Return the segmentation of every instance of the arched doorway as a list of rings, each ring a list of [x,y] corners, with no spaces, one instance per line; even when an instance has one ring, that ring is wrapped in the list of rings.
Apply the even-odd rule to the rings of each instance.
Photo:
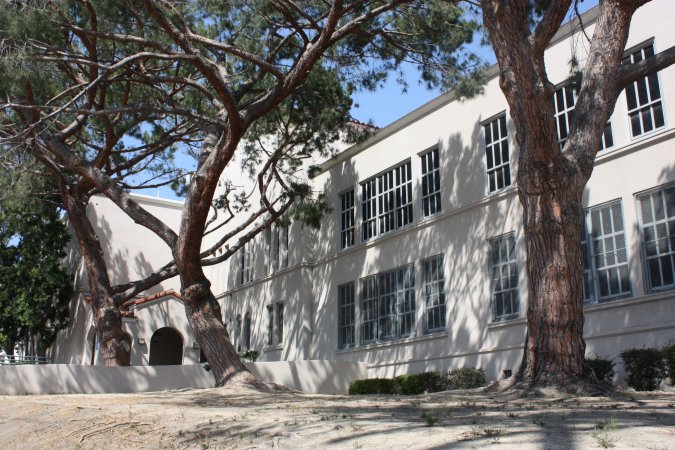
[[[157,330],[152,336],[150,344],[150,352],[149,365],[181,365],[183,357],[183,340],[181,336],[175,329],[169,327],[165,327]]]

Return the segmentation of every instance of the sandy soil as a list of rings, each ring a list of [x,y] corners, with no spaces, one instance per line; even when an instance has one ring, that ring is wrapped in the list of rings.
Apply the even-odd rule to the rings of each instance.
[[[543,397],[516,397],[512,394],[456,391],[410,397],[310,395],[287,391],[263,392],[248,388],[223,388],[219,389],[174,391],[140,394],[68,395],[0,397],[0,441],[2,448],[59,449],[88,448],[114,449],[255,448],[293,449],[350,448],[415,448],[420,449],[493,447],[527,449],[616,448],[675,449],[675,395],[671,393],[633,393],[608,397],[586,397],[549,394]]]

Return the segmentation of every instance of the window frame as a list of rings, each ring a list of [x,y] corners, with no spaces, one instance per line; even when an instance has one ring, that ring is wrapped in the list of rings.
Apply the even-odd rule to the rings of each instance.
[[[360,345],[366,345],[399,340],[416,336],[416,312],[417,308],[415,278],[415,264],[411,263],[365,277],[359,279],[359,299],[361,322],[358,324],[361,330],[360,337]],[[401,333],[401,320],[402,316],[410,330],[405,334]],[[381,330],[387,325],[391,334],[383,335]],[[409,284],[405,287],[405,279],[400,279],[407,274]],[[408,306],[406,310],[400,312],[400,305]],[[388,289],[384,291],[380,286],[383,282]],[[381,299],[386,296],[386,304],[381,304]],[[394,279],[392,284],[391,279],[387,281],[388,276]],[[403,288],[400,287],[403,281]],[[386,314],[381,313],[386,310]]]
[[[625,220],[622,198],[618,198],[584,209],[584,228],[581,242],[584,259],[583,281],[583,293],[587,290],[586,283],[589,283],[592,290],[588,296],[582,294],[584,306],[588,306],[607,303],[613,301],[633,297],[633,288],[630,277],[630,257],[626,233]],[[616,259],[617,254],[616,239],[621,234],[624,244],[625,260],[621,263],[615,263],[611,266],[605,265],[601,268],[598,267],[597,260],[601,255],[597,254],[595,242],[601,240],[604,250],[606,250],[607,239],[612,238],[612,257]],[[627,274],[628,290],[623,290],[620,279],[618,280],[620,292],[614,293],[601,297],[601,276],[608,277],[606,273],[601,274],[600,272],[608,272],[613,269],[620,270],[619,266],[624,266]],[[602,211],[609,207],[609,214],[613,225],[611,232],[605,234],[603,225],[603,235],[593,236],[593,213],[600,212],[600,220],[605,220]],[[618,205],[620,209],[621,223],[621,230],[616,231],[614,224],[615,220],[612,208]],[[609,255],[608,251],[604,251],[603,255]],[[586,278],[590,275],[590,281]]]
[[[557,136],[557,141],[561,149],[568,139],[577,102],[577,96],[572,81],[569,79],[557,86],[552,99],[554,110],[554,118]],[[614,131],[612,125],[611,115],[602,131],[600,148],[597,154],[602,154],[609,151],[614,150]],[[565,108],[563,112],[558,109],[559,104],[557,95],[559,90],[563,90],[563,98],[565,102]],[[564,116],[566,129],[566,138],[560,138],[560,117]],[[573,106],[571,108],[568,104],[568,97],[567,90],[571,90]],[[608,136],[612,143],[607,146]]]
[[[411,158],[407,158],[399,163],[359,183],[361,210],[361,222],[360,226],[361,242],[367,242],[382,235],[410,226],[414,223],[414,203],[412,187],[413,176]],[[406,180],[402,180],[404,176],[408,176]],[[406,216],[408,220],[403,223]],[[395,181],[399,178],[400,182]]]
[[[510,142],[508,131],[508,118],[506,109],[480,122],[482,137],[482,148],[483,152],[482,156],[483,166],[484,183],[485,187],[484,191],[487,196],[495,195],[508,189],[514,185],[514,179],[511,173],[512,163],[512,146]],[[501,165],[497,168],[493,166],[491,169],[488,165],[488,160],[487,153],[488,149],[487,136],[485,130],[488,125],[492,126],[492,122],[498,122],[504,117],[504,128],[506,131],[506,136],[499,139],[501,152],[501,143],[505,141],[508,149],[508,155],[509,159],[507,165],[503,164],[503,159]],[[504,185],[505,186],[499,189],[496,177],[495,179],[495,190],[490,190],[490,176],[491,172],[495,172],[499,169],[503,169],[506,166],[508,173],[509,183]],[[489,145],[491,149],[494,149],[494,141],[490,133],[491,141]],[[493,153],[493,164],[494,162],[494,150]]]
[[[631,118],[631,112],[640,111],[648,107],[650,111],[650,115],[653,125],[655,125],[653,110],[652,105],[657,102],[651,101],[651,95],[649,85],[647,85],[646,92],[650,99],[648,103],[644,105],[639,105],[639,98],[638,89],[635,87],[637,107],[631,110],[628,99],[628,85],[624,87],[622,92],[624,96],[625,119],[627,132],[630,142],[634,142],[646,138],[667,128],[668,126],[668,120],[666,111],[663,86],[659,70],[653,74],[656,78],[656,84],[659,90],[659,100],[661,104],[661,113],[663,117],[663,125],[659,127],[654,127],[647,132],[643,131],[639,135],[634,135]],[[633,55],[638,52],[642,52],[647,48],[651,46],[654,54],[657,54],[657,51],[654,38],[653,38],[632,47],[624,51],[623,64],[628,59],[632,62]],[[647,80],[650,75],[646,75],[638,80],[631,81],[629,84],[635,85],[638,81]],[[640,126],[642,130],[644,125],[640,119]]]
[[[488,277],[490,281],[490,304],[492,319],[492,323],[504,322],[520,318],[521,314],[520,284],[520,268],[518,262],[518,254],[516,233],[513,231],[493,237],[488,240]],[[502,272],[501,268],[505,265],[509,265],[509,279],[513,276],[510,272],[512,263],[515,263],[516,288],[511,287],[507,290],[501,289],[496,293],[496,285],[494,275],[495,266],[493,263],[493,244],[499,242],[503,239],[507,239],[507,249],[509,248],[508,239],[513,238],[513,258],[506,261],[499,261],[500,272]],[[502,294],[508,291],[511,295],[511,304],[513,307],[513,291],[516,295],[516,310],[508,314],[497,315],[497,294]],[[500,281],[504,278],[500,275],[499,279]]]
[[[422,280],[422,286],[421,286],[424,303],[424,334],[431,334],[446,331],[448,326],[447,315],[448,310],[447,305],[447,296],[445,278],[445,259],[442,253],[421,260]],[[442,326],[436,327],[429,327],[429,311],[439,309],[443,312],[437,315],[442,322]],[[437,284],[435,296],[442,298],[442,302],[429,306],[429,298],[431,296],[427,287],[429,283]],[[428,280],[427,273],[427,265],[425,264],[435,262],[437,269],[436,274],[439,276],[434,280]]]
[[[660,191],[664,191],[667,189],[675,189],[675,181],[671,181],[649,189],[639,192],[634,195],[636,204],[636,210],[640,249],[645,294],[652,294],[671,291],[675,290],[675,276],[672,284],[654,287],[651,280],[647,250],[647,246],[645,240],[645,226],[642,208],[641,199],[652,195]],[[665,223],[667,234],[669,224],[667,206],[667,201],[664,199],[666,206],[664,213],[664,219],[657,221],[652,220],[651,224]],[[675,272],[675,247],[669,254],[671,255],[673,270]]]
[[[340,232],[339,251],[346,250],[355,246],[357,242],[356,240],[358,228],[356,218],[357,201],[356,190],[354,186],[338,194],[340,208],[339,213]],[[352,199],[352,204],[350,208],[344,209],[344,196],[351,193]],[[345,214],[348,218],[351,212],[351,227],[345,228]],[[351,245],[345,245],[345,234],[351,232]]]
[[[420,180],[420,196],[421,202],[420,207],[421,217],[425,219],[441,214],[443,210],[442,205],[441,162],[441,154],[439,144],[434,146],[418,154],[420,158],[420,167],[421,171]],[[433,166],[434,154],[436,165],[429,170],[428,163],[425,158],[431,157],[432,160],[431,165]],[[431,203],[432,198],[436,207],[435,211],[431,212]],[[431,191],[428,187],[430,183],[434,183],[434,191]],[[425,200],[429,200],[429,208],[425,207]],[[427,195],[424,194],[425,182],[427,187]],[[430,211],[426,213],[427,208]]]
[[[354,348],[356,345],[356,330],[357,326],[356,303],[356,283],[352,281],[338,286],[338,303],[337,301],[338,313],[337,315],[338,319],[337,325],[338,337],[338,349]],[[344,295],[349,288],[350,292],[348,296]],[[344,312],[348,312],[347,316]],[[350,342],[348,338],[352,338]],[[345,339],[343,341],[343,335]]]

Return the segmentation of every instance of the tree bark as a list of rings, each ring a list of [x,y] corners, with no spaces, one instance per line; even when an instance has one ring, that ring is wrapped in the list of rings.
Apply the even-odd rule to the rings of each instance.
[[[94,315],[96,332],[104,365],[109,366],[130,366],[130,358],[131,342],[122,327],[122,316],[118,306],[114,302],[110,280],[107,271],[104,254],[97,236],[86,214],[86,204],[88,200],[75,198],[63,183],[59,183],[62,201],[68,214],[69,220],[75,232],[88,276],[92,310]]]
[[[223,386],[227,384],[250,383],[255,382],[255,378],[241,361],[230,339],[229,335],[223,322],[219,304],[210,290],[210,284],[204,276],[201,280],[190,284],[188,288],[181,290],[188,321],[203,352],[208,362],[217,386]]]
[[[506,2],[482,0],[484,23],[489,32],[500,68],[500,86],[507,100],[516,130],[516,139],[519,149],[517,184],[519,196],[523,209],[523,222],[527,253],[528,286],[527,335],[522,363],[516,375],[516,381],[531,386],[539,384],[564,385],[581,381],[595,381],[585,361],[584,322],[582,285],[583,263],[581,248],[584,215],[582,200],[584,188],[591,175],[603,128],[611,113],[617,98],[628,79],[618,76],[632,15],[647,0],[600,1],[600,9],[586,63],[568,139],[562,150],[557,141],[552,100],[554,89],[547,76],[544,60],[544,51],[557,31],[571,4],[570,0],[552,0],[534,31],[530,31],[531,3],[525,0]],[[639,76],[639,69],[635,69],[632,76]],[[655,68],[660,62],[653,60]]]

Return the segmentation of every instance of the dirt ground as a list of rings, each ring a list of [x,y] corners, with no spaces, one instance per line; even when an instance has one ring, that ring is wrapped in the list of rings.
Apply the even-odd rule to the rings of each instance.
[[[496,447],[526,449],[567,449],[608,448],[675,449],[675,395],[671,393],[629,393],[607,397],[588,397],[550,393],[543,397],[517,397],[512,394],[456,391],[409,397],[311,395],[285,391],[263,392],[250,388],[222,388],[218,389],[173,391],[139,394],[70,395],[0,397],[0,441],[2,448],[55,449],[93,448],[155,449],[258,448],[289,449],[355,448],[419,449]]]

